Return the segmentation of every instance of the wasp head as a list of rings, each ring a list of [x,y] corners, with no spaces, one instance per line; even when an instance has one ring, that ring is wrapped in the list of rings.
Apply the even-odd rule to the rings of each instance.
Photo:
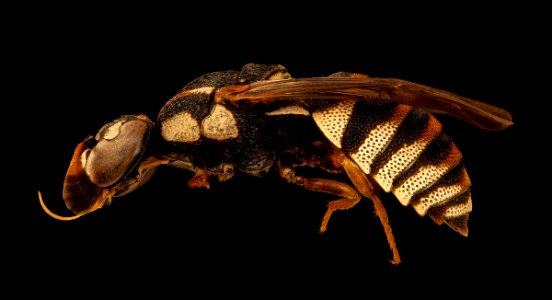
[[[65,177],[63,188],[63,198],[68,209],[76,215],[69,217],[65,217],[52,213],[44,204],[39,191],[39,198],[43,209],[52,217],[62,220],[71,220],[96,210],[111,202],[112,197],[126,194],[134,190],[151,178],[158,164],[152,162],[152,158],[144,159],[149,137],[154,124],[144,115],[125,115],[103,126],[94,137],[90,136],[77,145]]]

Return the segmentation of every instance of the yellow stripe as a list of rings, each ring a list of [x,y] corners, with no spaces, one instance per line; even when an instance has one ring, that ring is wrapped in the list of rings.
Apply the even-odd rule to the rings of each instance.
[[[352,114],[355,102],[353,99],[348,101],[342,101],[333,106],[313,112],[312,117],[324,135],[336,146],[340,148],[342,147],[342,139],[346,127]]]
[[[353,159],[361,168],[366,174],[370,174],[372,165],[377,156],[385,150],[395,135],[400,125],[406,116],[413,108],[405,105],[398,105],[391,118],[379,124],[372,130],[368,134],[362,145],[358,149],[356,152],[350,154]]]
[[[373,176],[376,181],[382,188],[385,192],[390,192],[393,183],[397,176],[404,172],[409,166],[413,164],[431,141],[418,140],[411,144],[405,145],[393,154],[391,157]]]
[[[439,204],[444,203],[453,197],[456,196],[466,190],[466,186],[463,186],[460,182],[455,184],[446,186],[441,186],[437,188],[433,189],[427,194],[413,202],[413,206],[416,211],[420,216],[424,216],[427,212],[427,210],[434,206]]]
[[[453,218],[468,214],[468,213],[472,212],[472,203],[471,196],[464,202],[455,204],[448,207],[446,209],[444,213],[444,217],[447,218]]]

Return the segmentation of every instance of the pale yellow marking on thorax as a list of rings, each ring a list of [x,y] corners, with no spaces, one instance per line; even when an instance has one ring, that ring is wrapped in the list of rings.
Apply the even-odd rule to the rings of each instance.
[[[212,93],[215,89],[215,87],[207,86],[209,87],[201,87],[193,89],[185,90],[180,91],[178,94],[173,97],[174,98],[178,97],[179,98],[180,98],[187,95],[196,94],[206,94],[208,95]]]
[[[280,108],[270,112],[268,112],[265,114],[269,116],[282,115],[303,115],[307,116],[311,114],[304,108],[300,106],[294,105],[291,106],[288,106]]]
[[[201,130],[204,136],[211,139],[220,140],[224,140],[238,137],[238,130],[237,123],[232,113],[228,109],[221,105],[215,104],[210,113],[202,122],[201,126]]]
[[[208,87],[201,87],[189,90],[188,90],[190,94],[211,94],[215,89],[215,87],[210,87],[210,86]]]
[[[161,133],[162,136],[165,140],[175,142],[194,142],[200,139],[200,130],[198,121],[188,112],[181,112],[170,117],[162,122]]]

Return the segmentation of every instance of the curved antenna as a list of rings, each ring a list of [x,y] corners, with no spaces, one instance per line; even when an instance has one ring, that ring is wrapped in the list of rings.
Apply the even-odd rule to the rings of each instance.
[[[47,214],[53,218],[58,219],[56,220],[68,221],[76,219],[82,216],[84,214],[79,214],[72,216],[61,216],[54,213],[50,210],[47,207],[44,202],[40,191],[38,191],[38,196],[40,204],[42,208]]]

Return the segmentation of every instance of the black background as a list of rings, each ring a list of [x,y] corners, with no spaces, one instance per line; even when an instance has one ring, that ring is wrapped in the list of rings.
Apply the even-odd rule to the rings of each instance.
[[[304,290],[321,291],[330,288],[346,291],[354,288],[366,294],[380,282],[399,287],[406,281],[418,285],[413,291],[441,287],[446,290],[469,291],[476,285],[495,290],[514,287],[519,278],[533,278],[533,269],[546,261],[545,236],[539,236],[538,201],[546,200],[532,195],[537,184],[526,162],[533,160],[528,122],[535,118],[526,79],[535,77],[529,69],[539,63],[529,50],[534,48],[531,25],[522,28],[514,17],[515,9],[489,15],[471,7],[454,16],[447,9],[438,13],[397,16],[386,10],[361,14],[354,8],[317,17],[284,10],[273,15],[241,13],[223,19],[207,13],[196,22],[188,19],[200,11],[188,10],[176,15],[126,12],[104,13],[84,18],[76,13],[38,23],[26,38],[24,78],[26,88],[20,91],[28,100],[18,102],[19,111],[30,111],[34,122],[32,142],[33,147],[31,185],[25,193],[24,234],[15,234],[22,249],[22,279],[52,282],[50,288],[58,293],[70,288],[85,290],[101,285],[133,290],[175,291],[183,295],[191,291],[251,293],[253,285],[267,292],[286,292],[289,287],[308,287]],[[284,64],[294,77],[325,76],[337,71],[359,72],[375,77],[394,77],[429,85],[503,107],[512,113],[515,125],[501,132],[489,132],[450,117],[438,117],[461,151],[471,179],[474,209],[469,222],[470,236],[466,239],[445,226],[437,226],[428,217],[420,218],[411,207],[403,207],[391,194],[383,197],[403,262],[397,266],[390,265],[391,252],[370,201],[365,199],[351,210],[334,213],[325,235],[317,231],[329,196],[306,191],[278,180],[242,177],[223,184],[214,184],[210,190],[189,190],[186,185],[191,173],[163,167],[147,185],[124,197],[114,199],[112,205],[70,223],[53,220],[41,210],[35,193],[40,189],[49,207],[60,214],[67,214],[61,196],[63,179],[75,146],[88,134],[94,134],[101,126],[123,114],[145,113],[154,120],[163,104],[187,82],[207,72],[236,69],[249,62]],[[122,284],[123,278],[130,279],[131,285]]]

